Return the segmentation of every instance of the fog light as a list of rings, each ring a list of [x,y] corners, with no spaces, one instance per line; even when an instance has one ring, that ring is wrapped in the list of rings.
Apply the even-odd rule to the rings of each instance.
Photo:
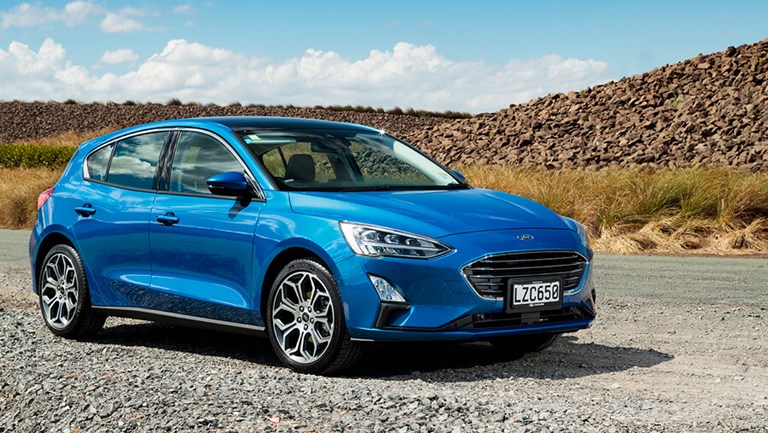
[[[404,303],[408,303],[400,292],[400,291],[385,279],[374,275],[368,275],[378,295],[383,302]]]

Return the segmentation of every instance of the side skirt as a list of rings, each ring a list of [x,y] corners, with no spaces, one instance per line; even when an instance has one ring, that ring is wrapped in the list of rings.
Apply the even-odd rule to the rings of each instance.
[[[152,321],[191,327],[249,335],[262,336],[266,336],[265,327],[225,321],[213,319],[155,310],[141,308],[127,307],[112,307],[94,306],[91,310],[105,315]]]

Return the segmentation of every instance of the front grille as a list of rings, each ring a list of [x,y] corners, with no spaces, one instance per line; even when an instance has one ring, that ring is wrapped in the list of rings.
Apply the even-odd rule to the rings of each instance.
[[[503,297],[506,291],[509,278],[526,278],[537,279],[550,277],[563,279],[563,289],[567,291],[576,288],[579,284],[583,275],[587,262],[584,257],[574,252],[526,252],[524,253],[507,253],[490,256],[472,263],[463,268],[463,273],[476,291],[483,297]]]

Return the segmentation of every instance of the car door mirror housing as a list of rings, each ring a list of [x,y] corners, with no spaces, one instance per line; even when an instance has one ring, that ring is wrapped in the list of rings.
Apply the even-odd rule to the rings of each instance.
[[[457,178],[461,181],[464,182],[466,178],[462,173],[456,170],[450,170],[451,173]]]
[[[236,172],[226,172],[214,175],[207,179],[207,184],[210,191],[215,195],[232,196],[238,196],[236,197],[247,195],[250,191],[250,186],[248,181],[242,172]]]

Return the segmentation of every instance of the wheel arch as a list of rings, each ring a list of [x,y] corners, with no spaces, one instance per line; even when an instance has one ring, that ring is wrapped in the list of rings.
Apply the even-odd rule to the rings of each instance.
[[[50,250],[55,246],[61,244],[67,245],[77,250],[74,241],[66,234],[60,231],[52,231],[42,237],[39,243],[39,245],[35,254],[34,273],[32,276],[33,282],[33,291],[38,294],[38,287],[37,280],[41,270],[43,260]]]
[[[337,285],[341,286],[341,282],[339,271],[331,257],[329,256],[319,247],[304,243],[289,245],[282,249],[269,260],[265,270],[260,279],[261,285],[261,290],[259,296],[259,310],[262,321],[266,324],[266,309],[268,296],[275,279],[279,273],[286,265],[292,261],[303,258],[310,258],[315,260],[328,269],[336,281]]]

